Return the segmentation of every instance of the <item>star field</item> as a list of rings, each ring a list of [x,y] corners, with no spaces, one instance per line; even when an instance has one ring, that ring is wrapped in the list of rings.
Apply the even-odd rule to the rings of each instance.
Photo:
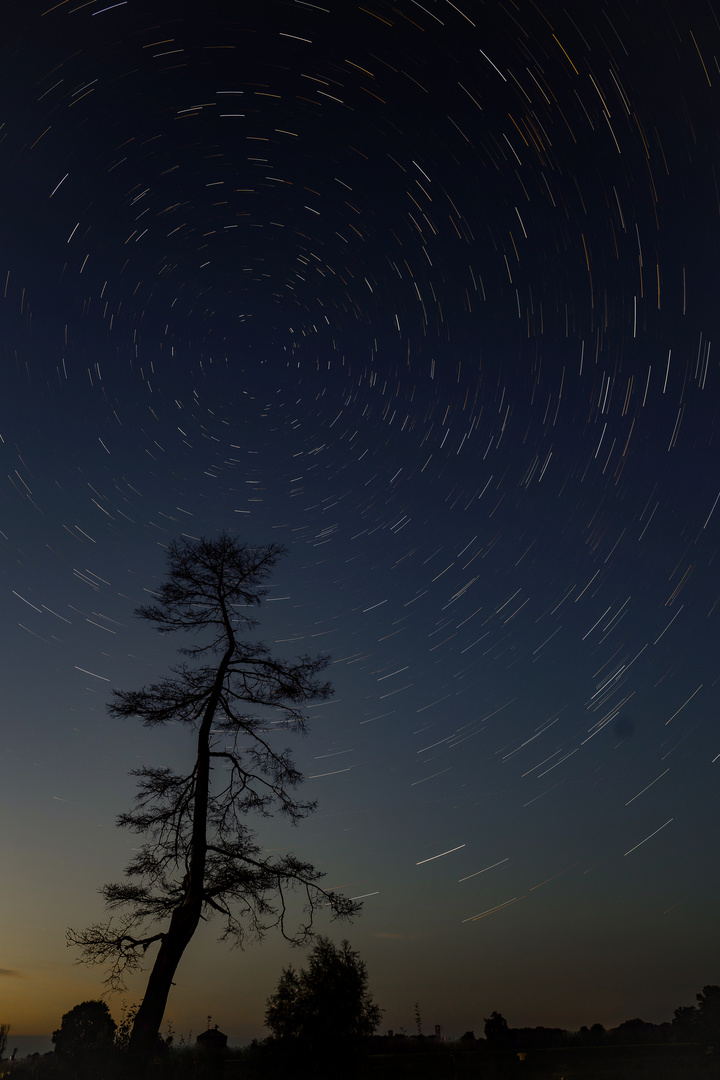
[[[328,871],[327,884],[365,898],[363,918],[342,931],[367,960],[371,987],[390,1027],[411,1026],[413,1005],[457,1036],[497,1008],[512,1026],[668,1019],[715,975],[716,919],[720,507],[717,272],[720,231],[720,23],[711,3],[416,2],[191,4],[34,2],[6,5],[0,67],[0,256],[3,638],[6,712],[1,762],[9,947],[5,983],[18,1003],[14,1029],[50,1030],[69,1007],[100,992],[98,973],[75,969],[63,943],[64,926],[100,917],[96,888],[124,866],[131,841],[112,825],[131,797],[130,767],[184,760],[183,736],[112,723],[103,710],[111,687],[130,688],[157,677],[174,653],[131,615],[162,575],[168,539],[230,530],[252,543],[281,542],[289,547],[261,619],[261,635],[281,653],[329,651],[336,697],[311,712],[311,736],[294,749],[319,812],[293,833],[274,821],[262,827],[269,847],[290,847]],[[289,955],[272,940],[239,956],[215,947],[210,926],[178,978],[175,1027],[202,1024],[208,1011],[238,1038],[262,1034],[263,1005]]]

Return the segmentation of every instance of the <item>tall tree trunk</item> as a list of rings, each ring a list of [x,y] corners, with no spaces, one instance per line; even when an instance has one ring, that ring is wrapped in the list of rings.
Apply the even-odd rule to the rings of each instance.
[[[174,911],[169,927],[162,941],[149,978],[144,996],[134,1021],[129,1044],[131,1054],[141,1061],[149,1060],[156,1045],[169,994],[179,962],[198,925],[201,909],[201,899],[191,905],[183,904]]]
[[[137,1060],[139,1070],[142,1063],[149,1060],[156,1045],[174,976],[185,949],[196,931],[202,911],[207,847],[207,819],[210,777],[210,732],[220,698],[223,683],[234,648],[234,639],[230,629],[228,647],[219,665],[198,732],[192,838],[183,899],[174,910],[151,972],[143,999],[135,1018],[129,1041],[130,1052]]]

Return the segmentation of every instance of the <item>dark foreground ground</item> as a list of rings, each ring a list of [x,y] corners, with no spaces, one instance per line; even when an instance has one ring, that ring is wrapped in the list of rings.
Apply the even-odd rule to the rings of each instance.
[[[633,1046],[575,1047],[529,1050],[522,1054],[512,1051],[492,1053],[484,1049],[470,1049],[460,1044],[444,1044],[423,1052],[372,1053],[364,1055],[342,1052],[315,1060],[265,1053],[252,1047],[219,1060],[193,1051],[171,1053],[151,1067],[146,1080],[720,1080],[720,1055],[714,1056],[698,1046],[669,1044]],[[0,1076],[12,1080],[135,1080],[132,1070],[116,1061],[111,1067],[97,1061],[90,1069],[62,1066],[52,1057],[17,1063],[6,1072],[7,1062],[0,1063]]]
[[[266,1064],[249,1060],[225,1062],[221,1080],[321,1080],[461,1080],[720,1080],[720,1057],[709,1056],[702,1047],[682,1045],[583,1047],[533,1050],[520,1054],[510,1051],[498,1054],[466,1049],[459,1045],[446,1044],[430,1052],[416,1053],[374,1053],[360,1060],[322,1063],[275,1064],[268,1069]]]
[[[449,1049],[436,1055],[408,1055],[405,1060],[390,1055],[373,1057],[368,1063],[367,1080],[481,1080],[718,1080],[720,1076],[720,1060],[711,1058],[698,1047],[658,1045],[660,1046],[569,1048],[530,1050],[522,1056],[515,1053],[494,1056]]]

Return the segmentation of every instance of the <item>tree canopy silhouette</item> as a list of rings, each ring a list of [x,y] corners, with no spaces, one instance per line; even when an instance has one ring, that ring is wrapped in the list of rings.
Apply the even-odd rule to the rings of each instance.
[[[61,1028],[53,1032],[52,1040],[55,1045],[55,1053],[65,1062],[78,1068],[84,1065],[91,1067],[102,1061],[112,1049],[116,1029],[116,1025],[105,1002],[100,1000],[88,1000],[77,1005],[62,1016]]]
[[[179,540],[168,545],[166,579],[155,594],[156,603],[138,608],[135,615],[152,623],[161,632],[201,635],[202,642],[179,650],[185,659],[158,682],[135,691],[114,690],[109,712],[117,718],[137,717],[146,727],[183,724],[194,733],[194,759],[182,775],[166,767],[142,767],[134,771],[139,786],[133,811],[119,815],[118,824],[146,838],[125,871],[127,881],[105,885],[102,890],[108,910],[121,913],[119,919],[68,932],[68,943],[82,948],[82,961],[107,964],[110,989],[122,988],[125,974],[139,969],[151,946],[159,946],[130,1036],[130,1050],[147,1057],[155,1044],[177,966],[201,919],[216,915],[223,920],[222,938],[241,945],[248,935],[259,938],[272,926],[296,943],[310,938],[317,905],[329,906],[333,917],[350,917],[360,909],[358,904],[320,887],[321,871],[291,854],[278,857],[263,852],[247,817],[280,813],[296,823],[315,809],[315,803],[296,801],[292,791],[302,779],[288,751],[277,746],[279,733],[305,731],[305,705],[327,699],[333,690],[320,676],[329,663],[327,657],[304,655],[292,663],[276,659],[264,644],[244,638],[258,623],[247,611],[259,605],[268,592],[264,584],[285,549],[275,544],[254,548],[223,532],[216,540]],[[303,916],[294,930],[287,925],[286,893],[299,888],[304,896]]]
[[[311,952],[307,969],[296,972],[291,965],[284,969],[276,990],[268,999],[266,1007],[266,1024],[278,1039],[299,1039],[310,1043],[347,1041],[371,1035],[380,1022],[382,1012],[367,990],[367,974],[365,965],[346,939],[338,948],[326,937],[318,937]]]
[[[484,1031],[488,1044],[497,1047],[506,1045],[509,1041],[509,1031],[506,1019],[498,1011],[492,1011],[490,1018],[484,1018]]]
[[[689,1041],[699,1041],[707,1045],[720,1046],[720,985],[706,985],[702,992],[696,994],[697,1006],[684,1006],[676,1009],[672,1023],[673,1030],[678,1038]]]

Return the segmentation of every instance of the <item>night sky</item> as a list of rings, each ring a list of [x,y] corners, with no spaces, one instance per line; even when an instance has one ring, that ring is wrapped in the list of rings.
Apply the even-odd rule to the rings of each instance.
[[[193,748],[183,728],[149,731],[104,713],[112,686],[131,690],[164,674],[177,646],[132,616],[163,576],[168,540],[231,531],[247,542],[288,545],[261,616],[261,635],[281,655],[329,651],[336,695],[311,711],[310,735],[293,748],[319,811],[296,830],[272,820],[260,832],[266,848],[294,850],[326,871],[325,885],[365,899],[362,918],[349,926],[321,920],[319,930],[360,950],[387,1028],[414,1030],[415,1001],[426,1026],[458,1036],[498,1009],[512,1026],[666,1021],[705,984],[719,982],[717,791],[720,762],[720,398],[718,280],[720,241],[720,23],[712,1],[434,0],[202,3],[5,0],[0,48],[1,637],[4,679],[0,777],[3,940],[0,1017],[18,1033],[51,1032],[67,1009],[102,992],[102,970],[76,967],[63,932],[103,917],[100,884],[119,879],[136,840],[113,825],[132,799],[137,764],[185,765]],[[167,1014],[179,1032],[204,1029],[208,1013],[235,1042],[263,1035],[264,1003],[286,964],[305,961],[277,936],[232,953],[202,926],[181,965]]]

